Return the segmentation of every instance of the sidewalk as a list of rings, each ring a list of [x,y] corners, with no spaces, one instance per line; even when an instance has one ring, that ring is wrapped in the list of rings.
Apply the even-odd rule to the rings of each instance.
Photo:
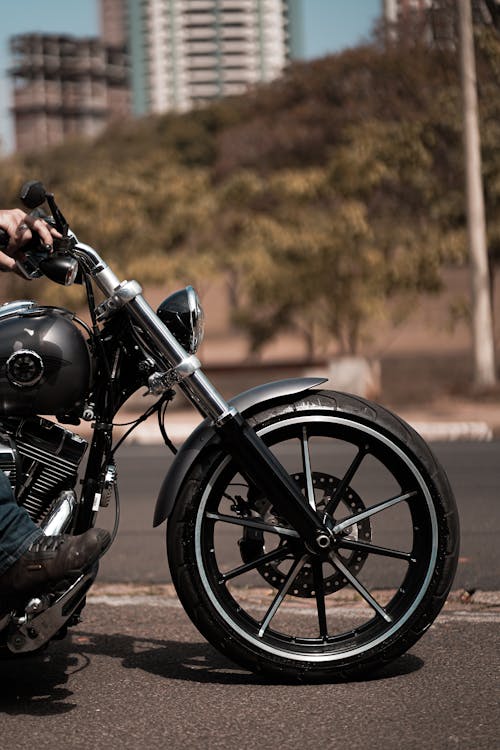
[[[421,406],[408,406],[394,410],[410,424],[428,441],[478,440],[487,441],[500,438],[500,397],[498,402],[463,398],[446,397],[434,402]]]

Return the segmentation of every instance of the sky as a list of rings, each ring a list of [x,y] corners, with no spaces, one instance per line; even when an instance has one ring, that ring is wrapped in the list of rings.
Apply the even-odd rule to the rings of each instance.
[[[99,32],[98,0],[0,0],[0,152],[7,153],[13,149],[13,136],[11,119],[9,114],[10,98],[10,82],[7,76],[9,64],[9,37],[16,34],[33,32],[64,33],[76,36],[97,36]],[[351,47],[368,38],[373,25],[381,10],[381,0],[302,0],[304,29],[303,40],[304,58],[310,59]]]

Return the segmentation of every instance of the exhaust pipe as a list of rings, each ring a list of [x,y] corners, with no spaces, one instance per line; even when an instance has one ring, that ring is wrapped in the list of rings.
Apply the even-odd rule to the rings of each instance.
[[[67,490],[60,493],[53,503],[45,520],[41,523],[40,527],[44,534],[48,536],[53,536],[63,533],[69,526],[73,518],[74,513],[78,503],[76,496],[73,490]]]

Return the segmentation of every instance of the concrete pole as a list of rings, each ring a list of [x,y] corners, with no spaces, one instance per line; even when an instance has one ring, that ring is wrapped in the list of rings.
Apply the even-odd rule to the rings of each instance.
[[[472,295],[472,321],[474,368],[474,385],[478,388],[490,387],[496,383],[494,340],[486,236],[486,228],[481,170],[480,137],[479,133],[476,74],[471,7],[471,0],[458,0],[460,43],[460,62],[462,86],[467,218],[471,271]]]

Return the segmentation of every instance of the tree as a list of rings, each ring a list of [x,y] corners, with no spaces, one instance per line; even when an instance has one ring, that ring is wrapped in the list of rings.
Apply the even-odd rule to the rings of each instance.
[[[219,258],[222,266],[231,268],[231,278],[237,285],[234,320],[249,333],[253,349],[257,350],[283,330],[294,329],[306,337],[310,355],[336,339],[342,352],[356,352],[369,333],[369,329],[386,314],[388,297],[399,298],[398,315],[413,308],[416,293],[437,291],[440,285],[439,270],[447,252],[439,243],[438,230],[426,219],[419,222],[417,209],[429,184],[423,177],[429,169],[429,154],[414,128],[403,129],[385,126],[376,120],[346,133],[344,146],[335,152],[328,169],[286,170],[275,172],[267,180],[253,172],[240,172],[227,179],[219,189],[220,218],[217,230],[231,248],[231,256]],[[398,222],[394,221],[394,210],[399,210]],[[401,196],[406,196],[406,205],[402,207]]]

